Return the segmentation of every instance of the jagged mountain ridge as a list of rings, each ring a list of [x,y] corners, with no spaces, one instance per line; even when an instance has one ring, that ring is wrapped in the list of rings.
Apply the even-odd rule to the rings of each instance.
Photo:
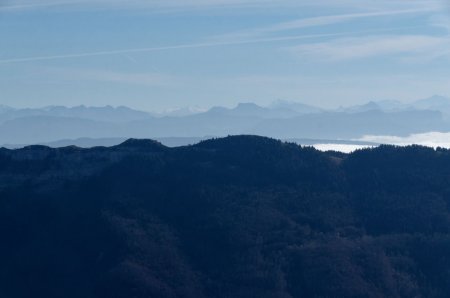
[[[234,134],[256,134],[279,138],[318,139],[340,139],[344,140],[361,138],[366,135],[375,135],[382,134],[400,136],[433,131],[440,132],[450,132],[450,122],[447,112],[450,112],[450,101],[442,97],[433,97],[410,105],[402,105],[388,101],[372,102],[365,105],[338,109],[334,111],[324,110],[301,104],[279,101],[268,107],[262,107],[252,103],[242,103],[233,108],[214,107],[207,111],[181,116],[162,116],[120,107],[116,108],[110,107],[98,108],[81,106],[72,108],[58,107],[49,107],[42,109],[15,109],[5,108],[0,110],[0,144],[29,144],[54,142],[66,139],[91,138],[164,138],[172,137],[185,138],[202,138],[206,136],[224,136]],[[436,107],[440,107],[440,111],[436,111]]]

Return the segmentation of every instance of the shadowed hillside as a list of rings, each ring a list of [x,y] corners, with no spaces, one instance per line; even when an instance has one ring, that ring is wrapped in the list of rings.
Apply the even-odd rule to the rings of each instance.
[[[192,146],[168,148],[155,141],[131,139],[117,146],[86,149],[71,147],[53,149],[42,146],[32,146],[17,150],[0,149],[0,265],[0,297],[11,298],[34,297],[193,297],[286,297],[450,297],[450,151],[416,146],[406,147],[383,146],[346,155],[334,152],[323,153],[311,148],[255,136],[234,136],[204,141]]]

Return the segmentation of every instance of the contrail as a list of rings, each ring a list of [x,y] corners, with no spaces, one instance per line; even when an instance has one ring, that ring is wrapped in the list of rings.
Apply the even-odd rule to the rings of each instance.
[[[215,47],[237,45],[247,44],[266,43],[281,41],[286,41],[306,39],[329,37],[346,36],[365,33],[388,32],[406,29],[416,28],[424,26],[410,26],[406,27],[402,27],[386,29],[370,30],[355,32],[348,32],[324,34],[302,35],[267,38],[266,38],[220,42],[185,44],[171,46],[153,47],[144,48],[126,49],[94,52],[67,54],[48,56],[40,56],[0,60],[0,64],[4,64],[41,61],[52,60],[89,57],[113,55],[138,53],[158,51],[183,49]]]

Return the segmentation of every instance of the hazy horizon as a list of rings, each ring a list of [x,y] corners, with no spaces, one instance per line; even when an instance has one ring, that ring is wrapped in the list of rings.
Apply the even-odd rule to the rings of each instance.
[[[302,104],[323,109],[323,110],[330,111],[338,110],[341,108],[350,108],[354,106],[358,106],[373,103],[377,103],[389,101],[396,102],[406,105],[412,104],[418,101],[433,98],[444,98],[450,101],[450,97],[442,94],[432,94],[424,98],[415,98],[408,100],[400,100],[391,98],[387,99],[374,99],[362,100],[354,104],[329,106],[324,106],[319,103],[305,103],[307,101],[282,99],[277,99],[267,103],[261,104],[250,101],[240,101],[230,104],[205,105],[203,106],[195,105],[173,106],[163,109],[143,109],[130,105],[123,104],[113,105],[109,104],[99,105],[85,103],[69,105],[60,104],[40,105],[28,105],[0,104],[0,108],[2,106],[15,109],[43,109],[51,107],[56,107],[75,108],[79,107],[94,108],[102,108],[111,107],[116,109],[122,107],[149,113],[162,114],[169,113],[175,111],[187,109],[192,109],[192,112],[201,113],[216,107],[221,107],[229,109],[235,108],[242,104],[254,104],[261,107],[268,108],[278,103]]]
[[[22,107],[33,107],[53,105],[127,106],[137,109],[159,111],[189,106],[205,108],[212,106],[233,106],[240,102],[253,102],[259,105],[266,105],[278,99],[300,102],[327,108],[360,104],[373,100],[391,99],[409,101],[437,94],[450,96],[449,11],[447,1],[433,0],[396,1],[352,0],[340,1],[322,0],[313,2],[285,0],[274,2],[263,0],[124,1],[120,0],[70,1],[57,0],[39,3],[31,0],[0,1],[0,34],[3,40],[0,56],[0,104]]]

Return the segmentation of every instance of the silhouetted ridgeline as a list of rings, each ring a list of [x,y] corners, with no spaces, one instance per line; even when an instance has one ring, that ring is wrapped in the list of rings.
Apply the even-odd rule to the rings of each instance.
[[[450,151],[415,146],[400,148],[384,146],[347,155],[330,152],[325,153],[272,139],[249,136],[237,136],[205,141],[193,146],[169,148],[150,140],[129,140],[118,146],[87,149],[72,147],[53,149],[42,146],[33,146],[18,150],[0,149],[0,297],[10,298],[31,297],[262,297],[450,297]]]

